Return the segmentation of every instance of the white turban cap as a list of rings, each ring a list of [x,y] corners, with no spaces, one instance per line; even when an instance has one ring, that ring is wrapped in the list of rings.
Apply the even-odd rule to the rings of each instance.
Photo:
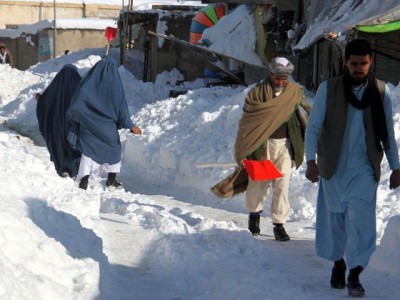
[[[292,74],[294,69],[294,65],[287,59],[283,57],[275,57],[277,58],[273,58],[269,64],[269,68],[270,72],[276,74],[284,76],[288,76]]]

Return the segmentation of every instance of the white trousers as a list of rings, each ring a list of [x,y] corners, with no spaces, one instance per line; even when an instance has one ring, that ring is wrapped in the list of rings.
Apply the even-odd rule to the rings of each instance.
[[[272,161],[282,174],[284,176],[275,180],[265,181],[253,181],[249,176],[249,180],[246,193],[246,207],[249,212],[259,212],[263,210],[265,200],[267,197],[269,188],[272,184],[271,218],[273,223],[284,223],[287,221],[290,211],[290,205],[288,195],[290,178],[292,171],[292,161],[289,150],[290,148],[290,141],[287,139],[269,139],[267,143],[266,158]]]
[[[101,180],[101,173],[104,172],[108,173],[110,172],[115,173],[119,173],[121,168],[121,161],[116,164],[111,165],[107,164],[105,164],[101,165],[92,160],[91,158],[86,156],[82,154],[81,157],[79,169],[78,174],[76,179],[79,180],[83,177],[90,174],[90,178],[95,180],[97,181]]]

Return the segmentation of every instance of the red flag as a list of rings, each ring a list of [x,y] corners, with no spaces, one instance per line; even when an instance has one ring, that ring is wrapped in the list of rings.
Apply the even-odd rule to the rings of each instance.
[[[273,163],[269,160],[255,161],[257,160],[243,160],[243,163],[245,167],[248,174],[252,180],[273,180],[284,176],[281,173]]]
[[[117,33],[117,28],[109,27],[108,26],[105,30],[105,36],[108,41],[109,42],[115,38]]]

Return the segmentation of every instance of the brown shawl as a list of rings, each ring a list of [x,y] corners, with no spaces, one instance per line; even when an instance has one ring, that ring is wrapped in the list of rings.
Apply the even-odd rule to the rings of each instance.
[[[255,151],[266,141],[273,132],[289,119],[292,114],[296,109],[301,99],[301,88],[297,83],[289,82],[282,94],[274,98],[273,95],[273,90],[267,79],[253,88],[247,95],[243,109],[244,113],[240,121],[235,143],[234,152],[235,161],[240,164],[241,160]]]

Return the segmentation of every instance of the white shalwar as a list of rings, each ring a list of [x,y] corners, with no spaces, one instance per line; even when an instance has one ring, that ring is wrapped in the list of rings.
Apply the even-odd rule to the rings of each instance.
[[[121,168],[121,161],[115,164],[111,165],[107,164],[103,164],[101,165],[92,160],[91,158],[86,156],[82,153],[81,157],[78,174],[76,180],[80,181],[82,177],[87,176],[85,175],[90,175],[90,179],[97,181],[102,180],[101,175],[103,172],[106,173],[119,173]]]
[[[328,180],[320,177],[317,206],[316,247],[317,255],[331,261],[336,261],[346,256],[347,265],[351,269],[357,266],[366,267],[376,247],[376,194],[378,183],[374,176],[374,171],[367,155],[366,134],[363,122],[363,110],[358,110],[349,104],[348,108],[346,126],[340,151],[334,175]],[[327,99],[327,83],[323,82],[317,91],[306,132],[306,160],[315,160],[319,133],[324,121]],[[390,149],[385,152],[391,170],[400,169],[397,145],[394,136],[391,99],[389,90],[386,85],[383,103],[388,131]],[[356,97],[361,100],[366,85],[356,92],[352,90]]]

